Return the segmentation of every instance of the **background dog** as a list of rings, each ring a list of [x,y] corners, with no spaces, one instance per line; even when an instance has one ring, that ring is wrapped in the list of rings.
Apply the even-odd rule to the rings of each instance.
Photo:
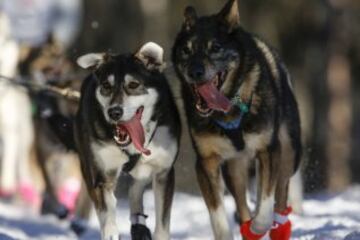
[[[176,71],[182,82],[182,92],[191,134],[198,157],[196,170],[200,186],[209,211],[215,239],[233,239],[226,217],[223,201],[222,175],[229,190],[235,198],[238,213],[240,217],[242,235],[247,239],[259,239],[268,232],[275,220],[277,228],[272,229],[270,233],[272,239],[289,239],[291,232],[290,222],[287,218],[288,211],[287,202],[289,180],[299,165],[301,153],[300,126],[297,104],[293,94],[288,72],[279,57],[264,41],[242,29],[240,25],[237,0],[230,0],[218,14],[198,18],[194,8],[188,7],[185,11],[185,20],[181,30],[176,39],[172,56]],[[246,203],[247,168],[256,158],[257,178],[257,203],[256,212],[253,219]]]
[[[87,54],[78,59],[79,65],[84,68],[94,68],[94,73],[84,80],[81,92],[80,107],[76,118],[75,135],[77,146],[80,156],[82,172],[90,195],[94,203],[100,224],[103,240],[118,239],[119,233],[116,221],[116,201],[114,191],[120,171],[126,172],[134,178],[129,191],[131,218],[132,225],[131,230],[132,239],[151,239],[151,235],[145,224],[145,217],[143,207],[143,193],[147,185],[152,181],[155,195],[156,215],[155,239],[170,239],[169,229],[170,219],[170,211],[174,188],[174,174],[173,165],[178,152],[180,133],[180,122],[178,114],[169,86],[161,72],[163,65],[163,49],[155,43],[146,43],[136,54],[112,56],[105,54]]]
[[[1,153],[0,192],[0,197],[11,198],[18,192],[23,200],[31,205],[38,205],[40,199],[33,187],[33,180],[30,168],[31,151],[34,141],[34,134],[31,109],[31,103],[25,88],[18,86],[6,78],[15,78],[17,71],[17,67],[19,60],[19,46],[11,36],[9,21],[5,14],[0,13],[0,49],[0,73],[1,77],[0,82],[0,90],[1,94],[0,101],[0,131],[2,151]]]
[[[31,92],[33,103],[36,107],[34,117],[36,130],[36,148],[37,158],[45,183],[45,192],[42,211],[44,213],[54,213],[60,217],[65,217],[68,211],[73,212],[75,209],[76,199],[80,190],[81,178],[79,163],[78,158],[74,151],[74,142],[72,138],[64,138],[69,130],[71,131],[70,127],[79,103],[64,98],[46,90],[40,91],[36,90]],[[21,63],[20,68],[24,75],[29,77],[33,81],[45,85],[63,88],[69,87],[79,90],[81,82],[81,78],[74,77],[74,69],[71,62],[65,57],[65,53],[54,41],[50,41],[39,49],[31,49],[28,57]]]

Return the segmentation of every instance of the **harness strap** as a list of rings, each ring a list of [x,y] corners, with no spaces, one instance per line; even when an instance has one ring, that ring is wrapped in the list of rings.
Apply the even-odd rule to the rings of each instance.
[[[139,224],[146,226],[146,219],[148,216],[144,214],[140,213],[135,214],[131,215],[130,220],[132,225]]]
[[[239,116],[239,117],[234,120],[230,121],[226,121],[214,120],[214,122],[222,128],[227,130],[231,130],[236,129],[240,126],[242,119],[243,113],[241,112]]]
[[[213,121],[220,127],[226,130],[231,130],[238,129],[241,125],[243,118],[250,110],[251,105],[253,97],[253,93],[252,92],[250,99],[247,103],[242,102],[242,101],[239,95],[235,95],[231,100],[231,102],[232,104],[240,109],[240,113],[238,117],[235,119],[231,121],[225,121],[214,119]]]
[[[26,79],[20,78],[12,78],[1,75],[0,76],[0,80],[5,80],[7,83],[15,85],[21,85],[21,86],[29,88],[30,90],[39,91],[43,90],[46,91],[56,94],[68,100],[79,101],[80,99],[80,92],[71,88],[63,88],[55,86],[50,85],[45,83],[45,84],[38,83],[34,81],[27,81]]]

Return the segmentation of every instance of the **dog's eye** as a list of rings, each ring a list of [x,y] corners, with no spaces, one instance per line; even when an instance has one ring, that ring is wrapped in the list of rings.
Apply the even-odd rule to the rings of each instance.
[[[134,89],[138,88],[140,84],[137,82],[133,81],[129,83],[128,86],[129,89]]]
[[[110,90],[111,88],[111,84],[108,82],[104,82],[102,85],[103,88],[107,90]]]
[[[211,45],[211,49],[210,49],[212,53],[218,53],[221,49],[221,45],[218,43],[214,43]]]
[[[182,49],[182,53],[185,55],[190,55],[191,53],[191,51],[189,47],[188,46],[184,46]]]
[[[100,93],[104,96],[110,96],[112,93],[112,89],[110,84],[103,84],[100,89]]]
[[[109,82],[105,81],[101,84],[101,86],[100,91],[102,95],[107,96],[111,95],[112,91],[112,86]]]

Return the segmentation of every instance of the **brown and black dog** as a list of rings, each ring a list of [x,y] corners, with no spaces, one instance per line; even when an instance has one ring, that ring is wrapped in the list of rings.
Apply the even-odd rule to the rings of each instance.
[[[301,148],[300,125],[298,109],[287,69],[275,51],[262,40],[244,30],[240,26],[237,0],[230,0],[219,13],[211,16],[198,17],[194,8],[188,6],[185,11],[185,20],[174,44],[172,58],[176,72],[182,83],[182,93],[193,143],[198,157],[196,167],[199,184],[208,208],[215,237],[218,240],[228,240],[233,238],[226,216],[223,200],[224,192],[222,178],[235,199],[241,223],[241,232],[245,239],[259,239],[271,229],[270,235],[272,239],[290,239],[291,224],[287,217],[289,212],[288,203],[288,192],[289,180],[298,167],[301,156]],[[255,161],[257,174],[257,202],[256,213],[252,216],[246,202],[247,174],[248,168]]]
[[[76,78],[73,64],[66,55],[65,50],[50,37],[48,41],[38,48],[31,48],[27,46],[21,46],[19,68],[19,72],[22,78],[29,83],[27,86],[32,99],[35,134],[34,150],[38,164],[34,165],[35,169],[39,168],[41,175],[39,180],[43,180],[45,189],[42,205],[42,212],[47,214],[52,212],[61,218],[66,217],[68,210],[74,210],[75,206],[77,193],[81,179],[80,167],[74,147],[74,142],[73,137],[68,137],[72,131],[71,126],[71,117],[75,115],[78,105],[78,101],[61,97],[45,88],[39,86],[55,87],[59,89],[71,88],[79,90],[82,78]],[[69,193],[69,189],[73,189],[73,193]]]

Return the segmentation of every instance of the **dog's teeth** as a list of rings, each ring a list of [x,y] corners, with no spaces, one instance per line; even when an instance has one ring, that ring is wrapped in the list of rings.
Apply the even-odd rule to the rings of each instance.
[[[114,136],[115,141],[120,144],[122,143],[121,139],[117,136]]]
[[[114,136],[114,139],[117,143],[122,145],[128,143],[130,138],[130,137],[128,134],[124,140],[121,140],[119,136]]]

